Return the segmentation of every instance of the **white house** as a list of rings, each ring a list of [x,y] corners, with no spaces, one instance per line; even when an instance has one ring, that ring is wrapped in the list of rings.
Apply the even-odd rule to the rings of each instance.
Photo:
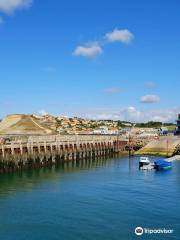
[[[109,134],[108,130],[109,132],[108,127],[104,126],[102,126],[100,127],[99,128],[94,130],[93,133],[94,134]]]

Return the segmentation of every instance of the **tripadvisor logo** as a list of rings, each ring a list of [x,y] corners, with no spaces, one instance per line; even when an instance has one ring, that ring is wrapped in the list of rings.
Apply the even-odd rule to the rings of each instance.
[[[143,228],[141,227],[136,227],[135,230],[135,234],[139,236],[143,234]]]
[[[139,236],[140,236],[144,234],[171,234],[175,231],[173,229],[169,229],[163,228],[153,229],[138,227],[136,227],[135,230],[135,234]]]

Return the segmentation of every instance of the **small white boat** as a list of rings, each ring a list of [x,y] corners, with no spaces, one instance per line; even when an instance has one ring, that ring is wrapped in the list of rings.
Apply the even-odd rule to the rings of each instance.
[[[139,169],[142,170],[150,170],[154,169],[154,164],[150,162],[149,158],[147,157],[141,157],[139,163]]]

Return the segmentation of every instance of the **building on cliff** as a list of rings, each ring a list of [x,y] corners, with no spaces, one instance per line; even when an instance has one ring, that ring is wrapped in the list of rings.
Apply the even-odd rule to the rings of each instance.
[[[180,114],[178,114],[178,118],[176,128],[175,134],[178,135],[180,135]]]

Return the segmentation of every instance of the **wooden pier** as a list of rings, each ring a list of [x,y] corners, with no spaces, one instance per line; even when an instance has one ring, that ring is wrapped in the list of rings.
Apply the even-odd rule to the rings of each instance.
[[[57,135],[53,135],[51,136],[30,136],[26,138],[19,137],[6,143],[0,144],[0,173],[11,172],[23,169],[36,168],[46,166],[52,166],[53,164],[57,164],[69,161],[78,161],[84,159],[96,158],[124,152],[129,140],[123,139],[119,139],[119,137],[115,136],[84,135],[80,136],[70,135],[65,136]]]

